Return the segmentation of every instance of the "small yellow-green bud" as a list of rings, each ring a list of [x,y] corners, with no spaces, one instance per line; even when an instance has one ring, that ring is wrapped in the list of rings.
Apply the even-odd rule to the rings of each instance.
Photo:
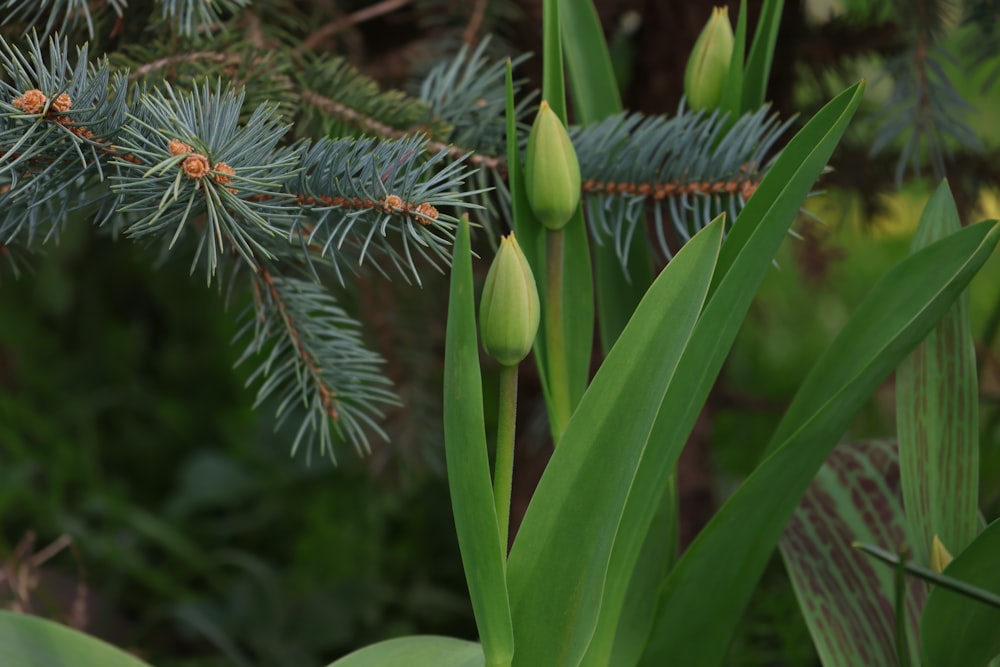
[[[733,51],[734,37],[727,7],[716,7],[697,40],[688,61],[685,73],[684,90],[688,105],[693,110],[714,109],[719,106],[728,72]]]
[[[579,205],[581,184],[580,171],[577,156],[565,127],[546,101],[542,101],[529,136],[526,156],[525,173],[526,196],[533,212],[546,228],[553,230],[559,230],[568,223]]]
[[[933,570],[938,573],[942,573],[954,558],[941,541],[936,533],[932,540],[930,559],[930,565]]]
[[[480,336],[485,351],[505,367],[519,364],[531,350],[540,323],[540,305],[535,281],[529,265],[513,233],[501,239],[501,245],[488,272],[480,306]]]

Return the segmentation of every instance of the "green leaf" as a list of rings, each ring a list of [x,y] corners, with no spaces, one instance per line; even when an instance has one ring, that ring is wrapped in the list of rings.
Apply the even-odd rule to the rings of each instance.
[[[924,611],[921,639],[925,667],[979,667],[1000,654],[1000,610],[936,585],[931,592]],[[957,579],[1000,596],[1000,570],[997,566],[1000,552],[1000,521],[994,521],[961,553],[957,555],[944,572],[946,576]]]
[[[620,615],[605,612],[601,614],[595,633],[581,667],[605,667],[609,665],[636,665],[643,652],[651,631],[659,596],[659,586],[676,562],[678,545],[678,506],[675,474],[670,477],[668,488],[663,494],[631,574]]]
[[[746,113],[760,108],[765,102],[767,84],[769,80],[774,51],[779,28],[784,0],[767,0],[763,4],[744,73],[742,101],[742,112]]]
[[[564,124],[568,126],[567,119],[563,67],[562,48],[560,39],[559,0],[543,0],[543,57],[542,61],[543,73],[542,99],[547,101],[552,109]]]
[[[979,427],[976,361],[970,317],[969,296],[966,292],[916,350],[899,365],[896,376],[897,431],[900,447],[902,486],[913,556],[921,564],[928,565],[932,539],[936,534],[950,553],[960,553],[978,534]],[[958,212],[947,184],[943,182],[925,207],[913,244],[915,251],[961,228]]]
[[[910,352],[945,313],[992,252],[1000,235],[1000,225],[985,223],[965,229],[901,261],[879,281],[806,378],[773,437],[769,448],[770,454],[730,498],[685,553],[665,583],[657,623],[643,664],[662,665],[669,661],[691,667],[721,665],[730,636],[783,529],[817,471],[864,402],[906,354]],[[711,642],[691,642],[694,636],[713,637]]]
[[[746,0],[741,0],[740,10],[734,35],[733,50],[719,105],[721,111],[728,114],[726,121],[726,127],[731,128],[741,114],[741,107],[744,73],[744,61],[746,50],[747,18],[747,11]]]
[[[564,49],[577,122],[583,125],[593,124],[621,111],[622,105],[602,27],[592,1],[560,0],[559,9]],[[611,242],[595,243],[592,247],[599,332],[603,355],[607,354],[625,326],[652,280],[652,270],[647,237],[643,234],[634,234],[629,243],[627,273],[623,271]],[[625,206],[621,201],[615,206]]]
[[[710,294],[714,293],[700,318],[690,344],[683,354],[677,374],[679,381],[670,385],[651,438],[658,446],[645,456],[633,482],[627,506],[616,539],[601,611],[602,616],[616,618],[621,614],[627,583],[635,566],[661,496],[666,489],[680,453],[737,334],[759,284],[770,267],[773,257],[798,213],[799,207],[829,158],[861,99],[861,86],[855,86],[831,101],[795,136],[777,160],[731,229],[723,245]],[[615,623],[602,621],[600,628],[612,627]]]
[[[484,659],[482,647],[476,643],[442,636],[409,636],[384,641],[356,651],[332,663],[327,667],[483,667]]]
[[[894,572],[874,565],[869,558],[852,547],[854,540],[872,543],[896,551],[906,543],[906,530],[899,481],[899,462],[895,442],[882,440],[838,445],[823,465],[800,502],[784,531],[779,546],[802,612],[824,667],[855,667],[859,665],[891,665],[896,662],[894,601],[895,597]],[[911,581],[908,587],[907,622],[909,636],[916,637],[919,630],[919,615],[926,598],[925,588],[919,582]]]
[[[0,665],[7,667],[149,667],[146,663],[123,651],[98,639],[63,625],[38,617],[0,610]]]
[[[646,447],[664,393],[701,310],[722,237],[723,226],[721,217],[691,240],[655,281],[594,379],[573,416],[540,481],[519,530],[508,561],[508,580],[517,647],[514,663],[525,667],[575,665],[582,659],[596,623],[611,548],[633,475]]]
[[[508,665],[513,652],[513,637],[504,568],[505,540],[501,539],[494,503],[484,424],[483,401],[476,328],[473,279],[468,219],[463,217],[456,238],[452,270],[446,338],[444,381],[444,428],[448,481],[458,540],[475,616],[487,665]]]
[[[566,357],[569,385],[570,409],[575,410],[587,388],[590,371],[590,362],[593,349],[594,314],[593,279],[587,230],[583,215],[582,208],[578,208],[574,216],[564,229],[563,304],[563,315]]]
[[[559,15],[562,37],[575,113],[578,122],[585,125],[593,123],[622,111],[622,104],[610,56],[598,15],[591,0],[559,0]]]

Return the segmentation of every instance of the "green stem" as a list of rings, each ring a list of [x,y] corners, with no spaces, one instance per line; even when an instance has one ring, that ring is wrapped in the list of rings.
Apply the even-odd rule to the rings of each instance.
[[[550,417],[554,439],[554,445],[558,443],[567,426],[571,412],[569,389],[569,379],[566,359],[565,340],[563,321],[563,294],[564,230],[549,230],[547,234],[545,325],[546,343],[546,353],[548,361],[548,379],[552,402],[552,413]]]
[[[494,496],[501,541],[505,554],[509,543],[509,523],[512,483],[517,397],[517,378],[518,366],[503,366],[500,373],[500,383],[494,487]]]

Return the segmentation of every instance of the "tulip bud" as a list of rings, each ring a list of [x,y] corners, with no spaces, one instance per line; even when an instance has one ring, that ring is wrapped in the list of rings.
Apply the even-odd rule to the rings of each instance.
[[[719,105],[729,68],[733,49],[734,37],[728,14],[728,7],[716,7],[694,46],[685,71],[684,89],[688,105],[692,110],[715,109]]]
[[[938,573],[942,573],[954,558],[940,540],[936,533],[932,540],[930,559],[930,565],[931,569]]]
[[[526,195],[533,212],[542,224],[550,230],[559,230],[568,223],[579,205],[581,182],[578,159],[565,127],[546,101],[542,101],[528,140],[525,169]]]
[[[514,366],[521,362],[531,350],[540,323],[540,305],[535,281],[529,265],[513,233],[501,239],[501,245],[488,272],[480,306],[480,336],[485,352],[505,366]]]

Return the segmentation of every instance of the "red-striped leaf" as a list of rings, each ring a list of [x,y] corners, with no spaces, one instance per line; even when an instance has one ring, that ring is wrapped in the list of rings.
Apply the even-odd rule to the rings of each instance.
[[[851,547],[855,541],[875,544],[895,553],[905,544],[905,528],[899,482],[899,463],[895,443],[887,441],[840,444],[823,466],[800,503],[780,542],[780,548],[804,616],[824,666],[897,665],[895,641],[894,572]],[[926,597],[923,583],[910,579],[906,604],[907,636],[911,638],[910,656],[918,654],[913,639],[918,636],[920,613]]]
[[[979,528],[978,519],[978,389],[974,345],[969,312],[969,296],[967,290],[931,333],[898,368],[896,378],[897,430],[900,447],[902,487],[914,558],[923,565],[929,565],[930,545],[935,534],[952,554],[957,555],[975,538]],[[961,228],[958,212],[947,183],[943,182],[925,207],[913,244],[914,252]]]

